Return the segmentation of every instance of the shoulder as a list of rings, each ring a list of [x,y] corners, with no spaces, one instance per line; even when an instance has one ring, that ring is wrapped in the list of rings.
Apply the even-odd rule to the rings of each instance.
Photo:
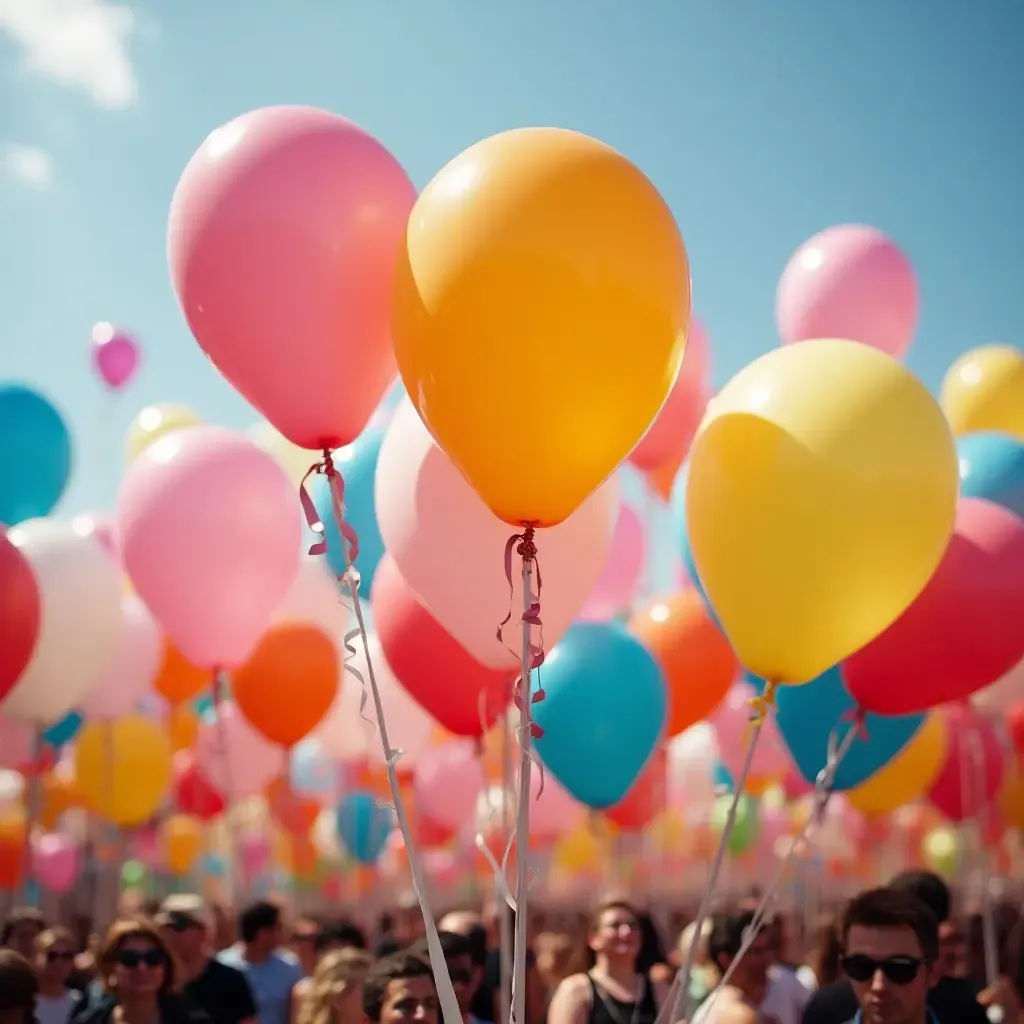
[[[231,967],[237,970],[242,970],[245,962],[242,957],[241,952],[237,947],[230,947],[219,952],[214,959],[219,964]]]
[[[305,976],[301,966],[297,958],[289,954],[280,951],[273,954],[271,959],[274,965],[275,969],[282,978],[289,978],[294,985]]]
[[[552,996],[552,1004],[568,1008],[581,1006],[591,1003],[593,991],[593,983],[589,975],[581,973],[568,976],[557,985]]]
[[[589,994],[591,992],[593,983],[589,975],[585,973],[578,973],[566,977],[558,984],[557,989],[565,991],[567,993],[585,993]]]

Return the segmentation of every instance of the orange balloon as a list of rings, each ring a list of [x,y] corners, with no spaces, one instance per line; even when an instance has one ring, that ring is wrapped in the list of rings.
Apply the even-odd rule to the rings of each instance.
[[[174,707],[194,698],[207,686],[211,683],[211,673],[207,670],[197,668],[187,661],[174,645],[165,640],[163,661],[154,684],[154,690]]]
[[[645,476],[648,484],[661,499],[666,502],[670,500],[678,472],[684,460],[684,456],[673,456],[663,464],[647,472]]]
[[[56,826],[59,818],[69,810],[81,806],[84,802],[83,797],[77,786],[77,780],[70,766],[62,765],[44,774],[41,781],[41,802],[39,822],[46,831],[52,831]]]
[[[621,828],[635,831],[643,828],[665,809],[667,782],[667,757],[664,750],[658,750],[650,758],[645,767],[623,799],[617,804],[604,812],[605,816]]]
[[[320,628],[302,623],[288,622],[273,627],[266,633],[250,658],[232,677],[232,695],[240,711],[253,727],[271,742],[290,748],[311,732],[330,709],[338,691],[340,666],[336,646]]]
[[[629,623],[629,630],[647,646],[663,670],[669,698],[669,708],[666,736],[673,737],[697,722],[709,717],[722,700],[739,673],[740,666],[729,642],[710,617],[699,594],[694,589],[687,589],[671,596],[653,601],[632,616]]]
[[[317,802],[294,791],[286,778],[278,777],[270,782],[265,788],[264,795],[271,814],[280,827],[292,836],[306,836],[312,828],[322,808]]]
[[[176,753],[182,750],[190,750],[194,745],[198,734],[199,724],[199,718],[194,708],[188,704],[180,704],[171,708],[167,722],[171,744],[172,753]]]

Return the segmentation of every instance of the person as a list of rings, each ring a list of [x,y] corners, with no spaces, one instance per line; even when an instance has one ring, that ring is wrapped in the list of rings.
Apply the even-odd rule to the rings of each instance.
[[[705,1000],[721,979],[721,973],[716,964],[711,960],[708,944],[713,925],[712,918],[705,918],[702,923],[688,986],[688,994],[692,1005],[699,1005]],[[680,966],[685,963],[696,935],[697,921],[693,920],[680,933],[677,945],[676,958]]]
[[[510,987],[502,995],[502,980],[503,968],[501,948],[502,915],[509,935],[514,940],[516,925],[516,914],[504,901],[488,905],[485,913],[479,919],[484,929],[487,950],[483,978],[472,1006],[472,1013],[483,1024],[492,1024],[503,1021],[503,1003],[511,998]],[[525,968],[526,980],[526,1024],[537,1024],[544,1020],[545,995],[536,970],[536,963],[529,935]],[[509,964],[508,969],[511,984],[511,972],[514,965]]]
[[[0,1024],[32,1024],[35,1019],[35,1011],[38,988],[38,983],[29,961],[19,953],[9,948],[0,949]]]
[[[241,971],[245,975],[256,1003],[258,1024],[290,1024],[293,990],[302,977],[301,967],[292,957],[283,955],[280,949],[282,940],[282,918],[280,908],[273,903],[258,901],[247,908],[239,915],[238,924],[241,943],[220,953],[218,957],[220,962]]]
[[[8,915],[0,932],[0,946],[12,949],[17,952],[31,964],[35,953],[35,943],[38,936],[46,927],[46,922],[43,916],[38,910],[31,908],[15,908]]]
[[[321,924],[312,918],[300,918],[292,928],[288,943],[288,949],[296,957],[304,975],[309,978],[315,970],[318,959],[317,944],[322,931]]]
[[[70,988],[68,982],[73,970],[76,954],[74,938],[69,930],[58,927],[45,930],[38,935],[35,945],[34,965],[39,985],[39,992],[36,1002],[36,1017],[38,1024],[67,1024],[81,999],[81,993]]]
[[[762,1015],[776,1018],[780,1024],[801,1024],[803,1012],[811,997],[812,990],[801,981],[796,968],[787,960],[787,941],[784,917],[777,913],[766,925],[765,929],[771,961],[768,971],[768,988],[760,1008]]]
[[[373,960],[365,951],[349,947],[328,951],[319,961],[309,986],[298,1007],[296,1024],[362,1024],[363,983]]]
[[[75,1024],[209,1024],[208,1015],[177,992],[178,972],[174,956],[155,923],[144,918],[116,920],[107,933],[97,962],[102,991],[99,999],[81,1002],[72,1020]]]
[[[479,1024],[471,1011],[472,1004],[483,975],[485,958],[480,955],[480,950],[474,948],[470,939],[466,936],[446,931],[439,931],[439,939],[447,968],[463,1019],[463,1024]],[[422,959],[429,963],[429,951],[425,939],[421,939],[411,949]]]
[[[813,948],[805,965],[798,968],[797,975],[802,984],[812,993],[819,988],[833,984],[838,980],[841,949],[839,938],[839,921],[833,916],[826,916],[819,923]]]
[[[660,1007],[668,996],[665,987],[653,984],[647,975],[637,972],[637,960],[641,946],[640,918],[635,909],[628,902],[616,900],[602,904],[593,915],[587,942],[593,956],[593,965],[588,972],[570,975],[556,989],[548,1010],[548,1024],[654,1024]]]
[[[216,920],[212,911],[200,896],[192,894],[176,894],[166,898],[161,905],[156,920],[167,943],[177,958],[182,970],[180,982],[185,993],[197,1007],[205,1011],[212,1024],[254,1024],[257,1013],[256,1003],[245,976],[241,971],[217,960],[209,954]]]
[[[425,927],[417,896],[414,892],[404,892],[399,896],[395,910],[389,922],[390,926],[381,939],[376,950],[377,957],[382,958],[410,946],[425,934]]]
[[[373,1024],[439,1024],[439,1004],[433,975],[429,963],[413,952],[405,950],[381,958],[368,970],[363,987],[363,1012],[366,1019]]]

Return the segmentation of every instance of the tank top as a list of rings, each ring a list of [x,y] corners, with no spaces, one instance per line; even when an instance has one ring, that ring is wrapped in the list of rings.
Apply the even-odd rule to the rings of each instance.
[[[652,984],[647,976],[643,976],[643,983],[639,998],[636,1002],[625,1002],[614,998],[588,974],[591,990],[591,1003],[588,1020],[588,1024],[655,1024],[658,1013]]]

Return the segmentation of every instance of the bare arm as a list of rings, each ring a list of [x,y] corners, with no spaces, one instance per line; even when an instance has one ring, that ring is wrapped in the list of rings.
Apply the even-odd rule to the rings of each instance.
[[[591,989],[588,977],[582,973],[565,978],[556,988],[548,1010],[548,1024],[587,1024],[591,1007]]]

